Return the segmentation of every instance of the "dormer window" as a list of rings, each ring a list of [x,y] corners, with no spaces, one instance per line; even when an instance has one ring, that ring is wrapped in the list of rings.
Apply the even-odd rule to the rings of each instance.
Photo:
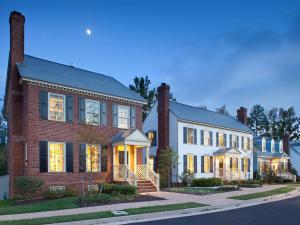
[[[282,140],[280,140],[279,145],[279,152],[282,153],[283,153],[283,144]]]
[[[271,141],[271,152],[274,153],[275,151],[275,143],[273,138]]]
[[[264,137],[262,140],[262,152],[266,152],[266,141]]]

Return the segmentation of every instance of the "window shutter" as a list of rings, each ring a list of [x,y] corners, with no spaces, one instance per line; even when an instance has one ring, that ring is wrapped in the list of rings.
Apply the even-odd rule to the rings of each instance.
[[[202,130],[200,130],[200,144],[203,145],[204,145],[204,131]]]
[[[101,120],[101,125],[107,125],[107,104],[108,103],[104,102],[99,103],[101,104],[101,108],[100,106],[101,111],[100,122]]]
[[[157,146],[157,131],[153,131],[153,146]]]
[[[86,172],[86,148],[85,144],[80,144],[79,147],[79,172]]]
[[[232,134],[230,134],[229,137],[229,147],[232,148]]]
[[[261,172],[260,169],[260,161],[258,161],[258,168],[257,169],[259,173]]]
[[[210,173],[213,173],[213,156],[210,156]]]
[[[227,147],[227,135],[225,134],[223,134],[224,143],[224,147]]]
[[[85,99],[80,97],[79,98],[79,122],[84,123],[85,123]]]
[[[204,173],[204,156],[201,156],[201,173]]]
[[[218,148],[219,144],[219,132],[216,132],[216,145]]]
[[[230,157],[230,169],[232,169],[232,157]]]
[[[240,140],[239,142],[240,138],[241,137],[237,136],[237,147],[239,150],[240,147],[240,143],[239,145]]]
[[[183,163],[184,169],[184,173],[187,173],[187,155],[183,155]]]
[[[135,129],[136,127],[136,108],[134,107],[130,107],[130,127],[131,129]]]
[[[236,159],[236,163],[237,169],[238,171],[239,166],[239,162],[237,157]]]
[[[39,93],[39,104],[40,118],[43,119],[48,119],[48,93],[49,92],[45,91],[40,90]]]
[[[241,137],[241,143],[242,147],[241,145],[242,149],[244,149],[244,137]]]
[[[101,145],[101,172],[107,172],[107,145],[103,145],[102,147]]]
[[[211,131],[209,132],[210,140],[210,146],[213,146],[213,132]]]
[[[242,172],[246,172],[244,170],[244,158],[241,158],[241,168]]]
[[[71,143],[66,143],[66,172],[73,172],[73,144]]]
[[[48,172],[48,142],[46,141],[40,141],[39,144],[40,161],[40,172]]]
[[[183,127],[183,143],[186,144],[187,144],[187,128],[185,127]]]
[[[66,121],[73,122],[73,96],[66,96]]]
[[[113,111],[112,109],[113,113],[112,118],[113,119],[112,123],[113,127],[118,127],[118,105],[114,104],[112,106]]]
[[[197,129],[194,129],[194,144],[197,145]]]
[[[198,156],[194,155],[194,173],[197,173],[197,157]]]
[[[248,172],[250,172],[251,161],[252,160],[248,159]]]

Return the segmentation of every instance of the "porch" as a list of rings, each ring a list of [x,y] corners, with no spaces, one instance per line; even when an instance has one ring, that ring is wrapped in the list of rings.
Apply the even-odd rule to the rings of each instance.
[[[245,158],[241,157],[241,153],[239,150],[232,148],[223,148],[225,149],[220,149],[214,153],[214,177],[219,178],[220,178],[225,181],[239,180],[243,180],[250,179],[250,166],[251,162],[249,158]]]
[[[149,164],[149,148],[151,144],[150,140],[139,130],[133,131],[125,131],[117,135],[113,140],[113,180],[119,182],[126,182],[133,186],[137,186],[139,192],[159,191],[159,175],[153,171],[152,167]]]

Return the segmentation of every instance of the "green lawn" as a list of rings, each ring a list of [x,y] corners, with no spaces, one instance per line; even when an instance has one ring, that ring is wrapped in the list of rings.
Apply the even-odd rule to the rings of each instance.
[[[79,207],[76,203],[79,197],[75,196],[73,197],[69,197],[50,200],[43,201],[34,203],[30,203],[21,205],[16,204],[15,200],[0,201],[0,215],[16,214],[21,213],[37,212],[44,211],[58,210],[62,209],[77,208]]]
[[[291,186],[287,186],[285,187],[279,188],[269,191],[254,193],[250,194],[242,195],[237,196],[229,197],[230,199],[243,200],[249,200],[259,198],[275,195],[286,193],[290,192],[296,189],[296,188]]]
[[[1,220],[0,225],[38,225],[55,223],[59,223],[77,221],[95,219],[105,218],[112,217],[117,217],[110,211],[106,211],[102,212],[90,213],[73,215],[63,216],[51,217],[45,218],[31,219],[11,221],[2,221]],[[191,202],[186,203],[156,206],[137,208],[133,208],[123,210],[125,211],[130,215],[134,215],[141,214],[158,212],[169,211],[184,209],[190,208],[203,207],[207,205]]]

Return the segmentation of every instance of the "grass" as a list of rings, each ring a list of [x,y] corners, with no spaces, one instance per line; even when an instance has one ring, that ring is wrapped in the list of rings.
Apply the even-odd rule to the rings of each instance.
[[[275,195],[287,193],[292,191],[296,189],[295,187],[289,186],[285,186],[287,187],[278,188],[273,190],[262,192],[254,193],[250,194],[242,195],[237,196],[229,197],[230,199],[243,200],[249,200],[259,198]]]
[[[52,217],[32,219],[21,220],[9,221],[2,221],[1,220],[0,225],[38,225],[55,223],[59,223],[77,221],[106,218],[111,217],[117,217],[110,211],[105,211],[103,212],[89,213],[73,215],[63,216]],[[126,211],[129,215],[133,215],[149,213],[168,211],[178,210],[182,209],[202,207],[206,206],[207,205],[191,202],[186,203],[176,204],[156,206],[136,208],[125,209],[124,211]]]
[[[200,195],[206,195],[211,194],[220,193],[237,190],[233,187],[231,186],[227,186],[229,187],[223,186],[225,187],[218,188],[200,187],[183,187],[169,188],[165,190],[167,191],[179,193],[191,194]]]

